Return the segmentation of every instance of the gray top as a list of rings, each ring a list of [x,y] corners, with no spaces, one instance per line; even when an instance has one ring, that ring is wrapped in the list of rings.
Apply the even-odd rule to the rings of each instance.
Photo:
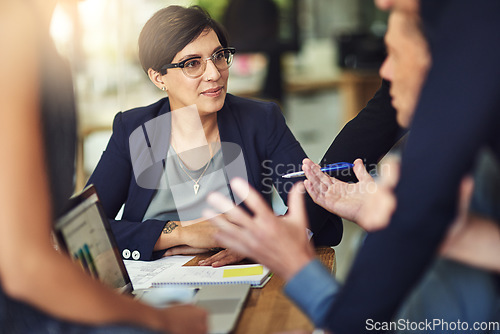
[[[184,221],[200,218],[204,209],[209,207],[206,202],[206,198],[209,193],[216,191],[221,193],[231,199],[228,182],[224,170],[224,165],[222,151],[218,150],[212,158],[208,167],[204,166],[197,170],[189,170],[178,157],[174,149],[171,146],[168,151],[167,158],[165,162],[164,172],[159,182],[157,190],[143,218],[143,222],[148,219]],[[197,194],[194,189],[195,181],[199,179],[198,184],[199,186]],[[193,150],[206,150],[206,148],[201,147]],[[191,179],[187,174],[191,175]]]

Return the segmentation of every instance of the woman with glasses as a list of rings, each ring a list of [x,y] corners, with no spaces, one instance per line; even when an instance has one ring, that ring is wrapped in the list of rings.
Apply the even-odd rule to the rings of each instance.
[[[139,57],[143,68],[154,85],[166,93],[166,97],[151,105],[118,113],[114,120],[112,137],[89,181],[96,186],[124,259],[151,260],[166,255],[199,253],[219,246],[213,237],[215,228],[202,217],[206,196],[212,191],[220,191],[237,203],[242,201],[234,196],[229,186],[229,180],[236,176],[242,176],[270,202],[273,186],[285,201],[292,183],[284,183],[280,175],[299,170],[305,154],[287,126],[277,104],[240,98],[227,93],[229,69],[236,49],[229,47],[224,28],[199,7],[170,6],[157,12],[145,25],[139,37]],[[330,233],[322,230],[320,234],[329,236],[332,244],[338,244],[342,234],[341,221],[311,202],[310,221],[316,224],[311,228],[314,233],[326,227]],[[223,250],[201,264],[218,266],[239,261],[243,257]],[[125,203],[122,219],[113,219]]]

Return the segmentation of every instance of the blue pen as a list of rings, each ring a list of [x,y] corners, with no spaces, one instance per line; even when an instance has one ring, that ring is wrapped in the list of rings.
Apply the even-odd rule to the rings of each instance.
[[[354,167],[355,166],[351,163],[343,162],[338,162],[340,163],[330,164],[320,169],[323,172],[337,171],[347,169]],[[302,171],[298,172],[296,172],[283,175],[282,174],[282,178],[292,178],[304,176],[305,173]]]

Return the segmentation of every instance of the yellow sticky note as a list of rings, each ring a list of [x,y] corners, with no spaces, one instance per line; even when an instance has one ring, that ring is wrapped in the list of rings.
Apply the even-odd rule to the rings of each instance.
[[[251,267],[239,268],[226,269],[224,270],[223,275],[224,278],[234,277],[249,276],[258,275],[262,275],[263,273],[263,266],[255,266]]]

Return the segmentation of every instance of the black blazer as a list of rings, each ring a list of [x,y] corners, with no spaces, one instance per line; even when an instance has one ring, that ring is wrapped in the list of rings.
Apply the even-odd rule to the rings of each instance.
[[[139,255],[139,260],[149,260],[161,256],[164,252],[153,252],[153,248],[166,222],[152,219],[141,222],[155,192],[154,187],[159,179],[163,170],[162,159],[165,158],[170,139],[169,126],[155,133],[148,122],[158,117],[168,116],[170,109],[168,97],[151,105],[118,113],[114,120],[112,137],[88,183],[95,185],[116,238],[121,252],[126,249]],[[237,97],[228,94],[224,105],[217,116],[221,141],[235,144],[239,146],[245,161],[248,182],[271,204],[271,188],[275,186],[283,201],[287,202],[287,193],[295,179],[284,182],[280,175],[301,170],[301,162],[307,156],[287,126],[284,117],[276,104],[251,100]],[[340,242],[342,234],[342,224],[340,218],[328,212],[315,204],[308,197],[307,204],[311,229],[316,237],[316,244],[336,245]],[[164,148],[163,154],[154,151],[157,161],[140,169],[139,173],[133,173],[138,161],[132,161],[129,139],[134,131],[142,128],[147,130],[149,144],[161,138]],[[141,147],[132,147],[132,150],[143,150],[133,156],[150,155],[145,141]],[[228,152],[223,149],[223,155],[226,167],[230,161],[232,152]],[[122,220],[113,220],[123,204],[125,204]],[[153,187],[143,187],[149,184]]]
[[[374,96],[358,114],[357,116],[347,123],[336,137],[324,156],[321,163],[325,165],[328,164],[341,161],[352,162],[358,158],[361,158],[368,170],[374,169],[380,160],[402,137],[407,131],[399,126],[396,119],[396,110],[392,107],[390,94],[389,93],[390,85],[387,81],[383,80],[381,86]],[[352,169],[347,171],[343,171],[336,177],[344,181],[357,181]]]

